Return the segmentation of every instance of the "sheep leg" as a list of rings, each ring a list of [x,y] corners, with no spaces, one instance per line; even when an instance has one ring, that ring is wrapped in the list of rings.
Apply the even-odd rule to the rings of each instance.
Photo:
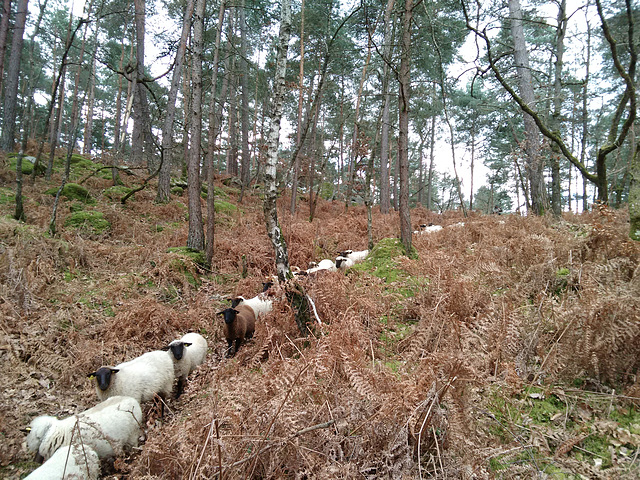
[[[232,338],[227,340],[228,346],[226,353],[226,357],[228,358],[232,357],[235,352],[233,350],[233,342]]]
[[[178,399],[184,391],[185,380],[182,376],[178,379],[176,391],[175,398]]]
[[[235,353],[237,353],[240,348],[240,347],[242,343],[242,340],[243,339],[239,338],[235,340]]]

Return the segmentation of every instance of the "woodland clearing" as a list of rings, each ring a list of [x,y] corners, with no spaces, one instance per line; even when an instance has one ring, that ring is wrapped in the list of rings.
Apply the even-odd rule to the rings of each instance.
[[[631,479],[640,477],[640,381],[637,376],[640,359],[640,245],[628,239],[628,212],[601,207],[580,215],[565,214],[561,220],[532,216],[435,213],[418,206],[411,211],[413,225],[431,222],[445,226],[437,233],[413,236],[414,255],[404,256],[398,241],[398,215],[373,214],[374,249],[368,260],[344,272],[325,272],[300,279],[318,312],[312,335],[301,339],[288,303],[277,298],[272,312],[258,320],[255,336],[231,359],[224,359],[225,343],[218,311],[228,307],[232,295],[252,296],[262,290],[262,280],[275,273],[272,248],[265,232],[262,204],[257,189],[238,203],[239,189],[216,183],[216,232],[214,265],[208,270],[182,249],[188,236],[186,197],[175,194],[168,204],[154,204],[153,183],[123,204],[106,171],[85,180],[89,198],[63,200],[58,215],[58,236],[46,235],[54,197],[46,190],[60,183],[26,179],[24,188],[26,224],[12,220],[15,173],[7,158],[0,163],[0,361],[0,478],[20,478],[37,466],[25,450],[23,429],[37,414],[68,416],[98,403],[87,374],[103,364],[114,364],[161,347],[190,330],[202,333],[210,344],[206,362],[191,375],[181,399],[168,401],[169,412],[161,420],[153,407],[147,406],[146,440],[139,449],[103,468],[107,478],[247,478],[602,478]],[[340,249],[366,249],[366,209],[320,199],[312,224],[308,220],[308,199],[301,195],[297,217],[287,215],[288,193],[281,196],[280,219],[292,264],[305,268],[309,262],[334,257]],[[72,171],[72,181],[81,182],[94,167],[88,160]],[[128,188],[142,182],[139,176],[121,176]],[[106,222],[95,228],[88,217],[97,215]]]

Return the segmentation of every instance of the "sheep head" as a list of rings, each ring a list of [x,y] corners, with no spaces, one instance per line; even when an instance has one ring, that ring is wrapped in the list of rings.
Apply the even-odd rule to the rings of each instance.
[[[239,311],[232,307],[219,312],[218,311],[218,315],[222,315],[226,324],[230,324],[234,322]]]
[[[95,379],[99,388],[103,391],[107,390],[110,384],[111,380],[111,375],[116,373],[120,370],[112,367],[102,367],[94,372],[88,374],[88,378]]]

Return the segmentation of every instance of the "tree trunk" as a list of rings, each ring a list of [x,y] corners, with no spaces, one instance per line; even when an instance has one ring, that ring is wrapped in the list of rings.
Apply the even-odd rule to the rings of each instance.
[[[265,183],[264,210],[267,233],[274,247],[276,267],[279,279],[283,282],[293,277],[289,268],[287,246],[278,222],[276,201],[277,197],[276,172],[278,160],[279,138],[284,98],[286,91],[285,80],[288,46],[291,28],[291,13],[290,0],[282,0],[281,19],[277,51],[272,103],[267,130],[267,147],[265,171]],[[300,330],[306,332],[306,325],[299,325]]]
[[[191,147],[189,151],[188,168],[188,203],[189,221],[187,247],[199,251],[204,250],[204,240],[203,220],[201,202],[200,160],[202,125],[202,63],[204,16],[206,0],[196,0],[193,28],[192,47],[192,74],[191,78],[192,102],[190,114],[191,120]]]
[[[4,64],[7,42],[9,27],[9,20],[11,12],[11,0],[3,0],[2,7],[2,15],[0,21],[0,96],[2,96],[3,90],[4,68]]]
[[[371,57],[372,47],[372,38],[370,34],[369,37],[367,55],[361,76],[356,102],[354,117],[355,117],[353,134],[349,160],[348,178],[345,207],[347,209],[350,205],[357,167],[357,162],[360,152],[359,124],[360,120],[360,110],[364,85],[367,78],[367,72]]]
[[[146,89],[143,84],[145,77],[144,61],[145,51],[145,34],[146,4],[145,0],[134,0],[135,14],[136,38],[136,57],[137,61],[135,74],[136,78],[134,85],[133,126],[131,141],[132,150],[131,153],[131,160],[134,165],[141,165],[146,164],[150,172],[153,168],[151,162],[152,147],[150,125],[150,117]]]
[[[407,255],[412,255],[412,236],[409,203],[408,147],[410,95],[410,67],[411,27],[413,8],[413,0],[405,0],[402,22],[402,32],[400,69],[398,77],[399,85],[399,120],[398,143],[398,157],[400,185],[399,211],[401,235],[401,240]]]
[[[431,122],[430,133],[431,137],[430,150],[430,159],[428,172],[427,189],[427,209],[432,211],[433,207],[432,203],[433,193],[433,178],[435,158],[435,132],[436,122],[435,124],[436,117],[434,113],[431,118]]]
[[[13,36],[5,86],[2,132],[2,136],[0,140],[0,147],[3,151],[8,152],[13,150],[15,143],[16,119],[17,97],[18,93],[20,69],[20,63],[23,44],[23,37],[28,11],[28,0],[19,0],[15,20],[13,31]]]
[[[225,0],[221,0],[219,10],[214,51],[212,81],[212,97],[210,103],[210,112],[209,119],[214,121],[214,125],[210,125],[209,130],[209,146],[206,157],[208,194],[207,197],[207,224],[206,247],[206,263],[212,267],[213,261],[215,238],[215,188],[214,183],[215,177],[214,158],[215,144],[216,138],[215,133],[216,127],[215,123],[216,113],[216,106],[215,97],[218,74],[219,57],[221,38],[226,5]],[[212,129],[214,133],[212,137]]]
[[[564,46],[564,40],[567,26],[566,7],[566,0],[562,0],[558,8],[557,24],[556,29],[556,36],[554,72],[553,105],[553,109],[551,117],[551,127],[559,137],[562,137],[561,129],[562,89],[562,85],[561,81],[562,77]],[[560,168],[560,162],[561,152],[557,144],[553,143],[551,144],[552,156],[551,154],[552,169],[552,191],[551,204],[554,217],[560,217],[562,213],[562,192]]]
[[[383,82],[382,86],[383,106],[382,126],[380,148],[380,208],[382,214],[389,214],[390,206],[389,144],[390,130],[390,111],[391,95],[389,86],[391,74],[389,64],[391,60],[393,32],[393,25],[392,14],[394,6],[394,0],[388,0],[385,12],[384,23],[383,68]]]
[[[194,7],[194,0],[188,0],[184,10],[182,31],[178,46],[167,102],[166,111],[162,132],[161,163],[158,180],[158,189],[155,201],[158,203],[164,203],[170,200],[170,185],[172,165],[173,130],[176,108],[176,100],[179,89],[183,63],[184,63],[187,41],[190,30]]]
[[[95,49],[92,56],[91,69],[91,81],[89,87],[89,97],[87,107],[87,113],[85,122],[85,126],[83,138],[83,155],[91,155],[93,138],[92,132],[93,128],[93,121],[95,102],[95,86],[96,64],[96,51]],[[96,32],[95,36],[97,36],[97,27],[95,31]]]
[[[249,67],[249,63],[245,55],[241,57],[240,64],[241,109],[240,114],[241,140],[241,190],[240,201],[241,203],[245,191],[249,186],[250,178],[251,160],[251,156],[249,148],[249,100],[250,94],[248,85]],[[245,6],[244,0],[242,0],[239,10],[239,19],[241,40],[241,52],[249,52],[246,35]]]
[[[301,147],[303,115],[304,91],[304,20],[305,0],[301,0],[301,15],[300,38],[300,54],[299,79],[298,106],[297,135],[297,145],[299,150]],[[296,155],[294,162],[291,192],[290,211],[291,215],[294,215],[296,210],[297,193],[298,187],[298,179],[300,167],[300,160],[299,155]]]
[[[531,199],[531,206],[534,214],[543,215],[547,207],[547,197],[544,183],[543,164],[540,154],[540,143],[536,123],[532,116],[525,112],[524,116],[525,138],[525,150],[527,158],[526,167]],[[535,111],[535,96],[533,88],[533,82],[530,69],[527,47],[524,34],[521,8],[519,0],[508,0],[511,25],[511,33],[514,44],[514,56],[520,92],[523,102]]]

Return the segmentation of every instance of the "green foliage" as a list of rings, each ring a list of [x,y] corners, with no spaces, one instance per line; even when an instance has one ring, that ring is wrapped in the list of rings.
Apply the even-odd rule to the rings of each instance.
[[[229,215],[237,212],[238,208],[236,205],[226,201],[218,201],[216,198],[215,205],[215,213],[221,213]]]
[[[79,211],[74,213],[73,213],[66,218],[64,222],[64,226],[70,228],[74,228],[90,234],[99,234],[103,233],[111,228],[109,221],[105,219],[102,212],[90,211]]]

